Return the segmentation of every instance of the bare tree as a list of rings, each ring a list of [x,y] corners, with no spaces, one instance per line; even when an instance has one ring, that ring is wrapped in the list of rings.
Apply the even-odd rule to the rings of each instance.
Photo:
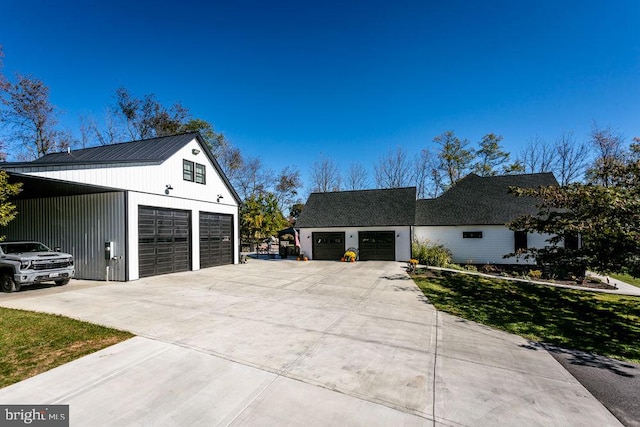
[[[414,182],[416,186],[417,196],[419,198],[424,198],[437,197],[441,186],[441,175],[438,169],[437,159],[433,153],[427,149],[423,149],[414,161]]]
[[[586,174],[587,178],[590,182],[600,184],[606,187],[610,186],[613,182],[612,178],[618,166],[623,163],[626,155],[625,140],[624,136],[618,131],[609,126],[605,128],[600,128],[595,121],[592,125],[590,144],[595,150],[595,160],[592,166],[588,169]]]
[[[103,146],[125,141],[127,137],[125,130],[125,126],[112,109],[107,108],[103,116],[102,125],[98,123],[95,117],[91,115],[80,115],[80,122],[81,144],[83,148],[93,146],[97,144]]]
[[[585,144],[576,142],[572,132],[564,132],[555,142],[554,149],[557,156],[556,158],[554,171],[557,179],[559,179],[561,187],[579,180],[584,173],[587,158],[589,154],[589,147]]]
[[[400,145],[394,150],[390,150],[384,155],[380,157],[378,162],[374,167],[374,177],[377,188],[398,188],[410,185],[412,176],[411,162],[405,150]]]
[[[521,151],[519,161],[524,168],[524,173],[533,173],[550,172],[554,170],[555,166],[555,150],[553,144],[537,136],[530,139],[524,149]]]
[[[297,199],[299,189],[302,188],[302,182],[300,176],[300,172],[294,167],[288,166],[283,168],[276,179],[276,183],[274,191],[274,194],[279,207],[282,212],[290,211],[292,206]]]
[[[242,155],[239,149],[231,146],[228,146],[226,150],[224,150],[222,154],[217,157],[218,162],[228,178],[231,182],[235,182],[236,178],[240,173],[243,163],[244,163]]]
[[[269,170],[264,169],[262,162],[258,157],[244,159],[239,169],[237,174],[235,174],[233,184],[242,199],[246,201],[249,197],[262,195],[269,191],[270,186],[273,181],[273,173]]]
[[[339,191],[341,186],[341,180],[337,164],[331,159],[321,154],[320,158],[311,165],[311,181],[312,191],[317,192],[326,192]]]
[[[25,159],[35,159],[50,152],[61,151],[72,145],[73,139],[70,133],[59,128],[58,116],[60,112],[49,100],[49,88],[40,80],[31,76],[16,74],[16,81],[14,84],[0,74],[0,104],[4,107],[0,112],[0,122],[6,126],[8,137],[15,142],[11,148],[18,158]]]
[[[367,189],[369,182],[368,175],[366,170],[361,164],[356,162],[352,162],[349,166],[346,176],[345,185],[345,190],[358,190]]]

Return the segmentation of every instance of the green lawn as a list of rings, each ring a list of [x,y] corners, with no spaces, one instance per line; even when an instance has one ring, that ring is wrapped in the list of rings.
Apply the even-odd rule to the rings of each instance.
[[[629,284],[633,285],[637,287],[640,287],[640,278],[635,278],[627,274],[610,274],[611,277]]]
[[[4,308],[0,308],[0,384],[0,388],[33,376],[80,357],[117,343],[133,336],[132,334],[56,315],[45,314]]]
[[[536,341],[554,344],[564,347],[598,354],[617,359],[640,363],[640,297],[631,297],[550,287],[454,273],[431,277],[414,276],[414,280],[437,309]]]

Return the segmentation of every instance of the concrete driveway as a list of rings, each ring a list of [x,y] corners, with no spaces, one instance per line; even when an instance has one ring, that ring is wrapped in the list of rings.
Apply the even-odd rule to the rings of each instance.
[[[139,336],[1,390],[0,403],[70,404],[71,425],[364,425],[424,425],[465,426],[494,425],[594,426],[621,425],[610,413],[545,350],[529,344],[526,340],[435,311],[404,271],[404,264],[393,262],[300,262],[284,260],[250,260],[248,264],[218,267],[199,271],[154,277],[128,283],[73,281],[70,285],[0,295],[0,305],[59,314],[131,331]]]

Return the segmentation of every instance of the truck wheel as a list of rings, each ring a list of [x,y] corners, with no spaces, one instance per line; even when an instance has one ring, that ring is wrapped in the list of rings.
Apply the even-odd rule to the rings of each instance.
[[[7,293],[20,290],[20,285],[15,283],[11,274],[4,272],[0,274],[0,287],[2,291]]]
[[[55,283],[57,286],[61,286],[66,285],[70,282],[70,279],[62,279],[64,280],[59,280],[55,281]]]

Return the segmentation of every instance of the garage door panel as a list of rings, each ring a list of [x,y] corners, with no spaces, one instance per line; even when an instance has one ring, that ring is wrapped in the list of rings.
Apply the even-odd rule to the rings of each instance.
[[[233,216],[231,215],[206,212],[200,212],[200,223],[199,227],[200,233],[200,267],[204,268],[233,263],[233,240],[232,236],[233,224]]]
[[[358,236],[359,240],[359,256],[360,260],[384,260],[391,261],[395,260],[395,231],[361,231]]]
[[[138,229],[139,237],[139,276],[144,277],[181,271],[187,271],[191,269],[190,226],[190,212],[186,211],[140,206],[138,218],[139,225]]]
[[[312,232],[313,245],[312,249],[313,253],[313,259],[320,260],[339,260],[344,255],[345,249],[345,232]]]

